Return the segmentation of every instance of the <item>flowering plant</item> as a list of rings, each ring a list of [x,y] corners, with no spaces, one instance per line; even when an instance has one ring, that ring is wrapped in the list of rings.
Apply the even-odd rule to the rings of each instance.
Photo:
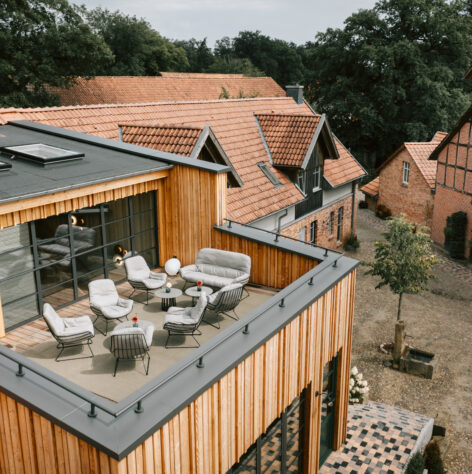
[[[133,326],[136,327],[137,327],[138,319],[137,315],[136,315],[132,317]]]
[[[166,285],[166,287],[165,291],[168,293],[170,293],[172,287],[172,283],[168,282]]]
[[[350,374],[349,391],[349,403],[365,403],[369,389],[367,381],[363,379],[363,375],[358,371],[357,367],[353,367]]]
[[[201,287],[203,286],[203,282],[200,280],[196,282],[197,286],[197,290],[200,291],[201,291]]]

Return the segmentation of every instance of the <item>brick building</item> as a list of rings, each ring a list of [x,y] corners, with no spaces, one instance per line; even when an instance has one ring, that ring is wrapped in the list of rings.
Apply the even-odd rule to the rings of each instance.
[[[437,164],[436,189],[434,208],[431,227],[433,240],[443,246],[445,237],[444,232],[447,217],[456,212],[461,211],[467,214],[466,242],[472,240],[472,158],[471,147],[472,107],[470,107],[458,121],[447,136],[431,154],[430,161]],[[471,249],[466,244],[466,255],[471,256]]]
[[[30,120],[123,141],[133,144],[194,158],[230,165],[227,198],[228,217],[236,221],[271,231],[277,231],[334,248],[340,246],[344,237],[355,227],[357,182],[366,172],[331,132],[326,117],[315,113],[302,99],[296,100],[290,97],[267,97],[265,98],[180,102],[78,106],[36,109],[0,109],[0,121]]]
[[[364,193],[365,199],[367,203],[368,209],[374,211],[376,210],[379,194],[379,189],[380,177],[378,177],[359,188]]]
[[[445,132],[437,132],[430,142],[406,142],[389,157],[382,164],[377,170],[379,177],[377,205],[384,205],[390,210],[393,216],[403,213],[407,215],[410,220],[421,225],[430,226],[433,210],[433,206],[436,170],[436,163],[427,159],[445,136]]]

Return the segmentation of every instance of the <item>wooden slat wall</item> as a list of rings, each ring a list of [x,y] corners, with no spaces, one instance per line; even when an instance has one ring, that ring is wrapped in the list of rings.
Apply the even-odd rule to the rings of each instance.
[[[212,247],[221,249],[234,251],[243,253],[250,256],[252,260],[251,273],[250,281],[253,283],[278,288],[284,288],[307,272],[318,264],[317,261],[282,250],[225,233],[217,230],[213,230]]]
[[[226,174],[217,174],[202,170],[177,165],[169,172],[169,177],[160,191],[158,197],[159,233],[159,255],[160,265],[164,264],[166,260],[176,255],[184,266],[195,262],[196,255],[201,248],[212,247],[212,225],[223,223],[223,219],[226,215]]]
[[[5,395],[0,394],[0,474],[31,473],[117,473],[121,474],[222,473],[227,471],[305,387],[309,387],[309,419],[307,425],[309,439],[306,472],[314,473],[318,472],[318,459],[320,408],[321,396],[315,397],[313,393],[322,391],[322,367],[338,353],[338,404],[336,420],[336,448],[346,437],[349,370],[355,275],[353,271],[282,330],[201,395],[120,462],[113,460]]]

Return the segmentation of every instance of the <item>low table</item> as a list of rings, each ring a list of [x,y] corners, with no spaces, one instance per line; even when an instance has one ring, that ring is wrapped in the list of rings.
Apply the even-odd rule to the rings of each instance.
[[[167,311],[171,306],[176,306],[176,298],[182,295],[182,290],[175,288],[171,288],[169,293],[165,288],[158,290],[153,294],[157,297],[161,298],[162,300],[161,306],[163,311]]]
[[[204,292],[208,295],[210,295],[213,293],[213,289],[209,287],[205,286],[200,286],[201,290],[199,292],[198,287],[199,286],[192,286],[185,290],[185,294],[188,296],[192,297],[192,303],[195,303],[195,300],[199,298],[202,292]]]

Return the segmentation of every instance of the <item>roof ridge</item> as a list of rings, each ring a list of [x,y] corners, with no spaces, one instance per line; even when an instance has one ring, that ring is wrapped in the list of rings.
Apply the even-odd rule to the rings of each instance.
[[[283,101],[294,100],[290,97],[258,97],[256,98],[246,98],[224,99],[199,100],[187,101],[171,101],[149,102],[142,103],[108,104],[95,104],[81,105],[61,106],[26,108],[18,108],[12,107],[4,108],[0,108],[0,114],[5,113],[17,112],[18,113],[54,111],[74,110],[85,109],[102,109],[107,107],[112,108],[135,107],[144,107],[154,105],[163,105],[170,104],[174,105],[179,104],[194,104],[217,103],[222,103],[258,101]]]
[[[256,116],[268,116],[273,117],[277,116],[286,117],[308,117],[313,118],[322,116],[322,114],[319,114],[315,113],[314,115],[310,113],[304,114],[292,114],[288,113],[284,114],[278,113],[255,113]]]
[[[197,130],[202,131],[204,128],[204,126],[190,125],[181,124],[161,123],[138,123],[126,122],[124,123],[118,123],[118,126],[125,127],[129,126],[130,127],[154,128],[165,128],[180,129]]]

